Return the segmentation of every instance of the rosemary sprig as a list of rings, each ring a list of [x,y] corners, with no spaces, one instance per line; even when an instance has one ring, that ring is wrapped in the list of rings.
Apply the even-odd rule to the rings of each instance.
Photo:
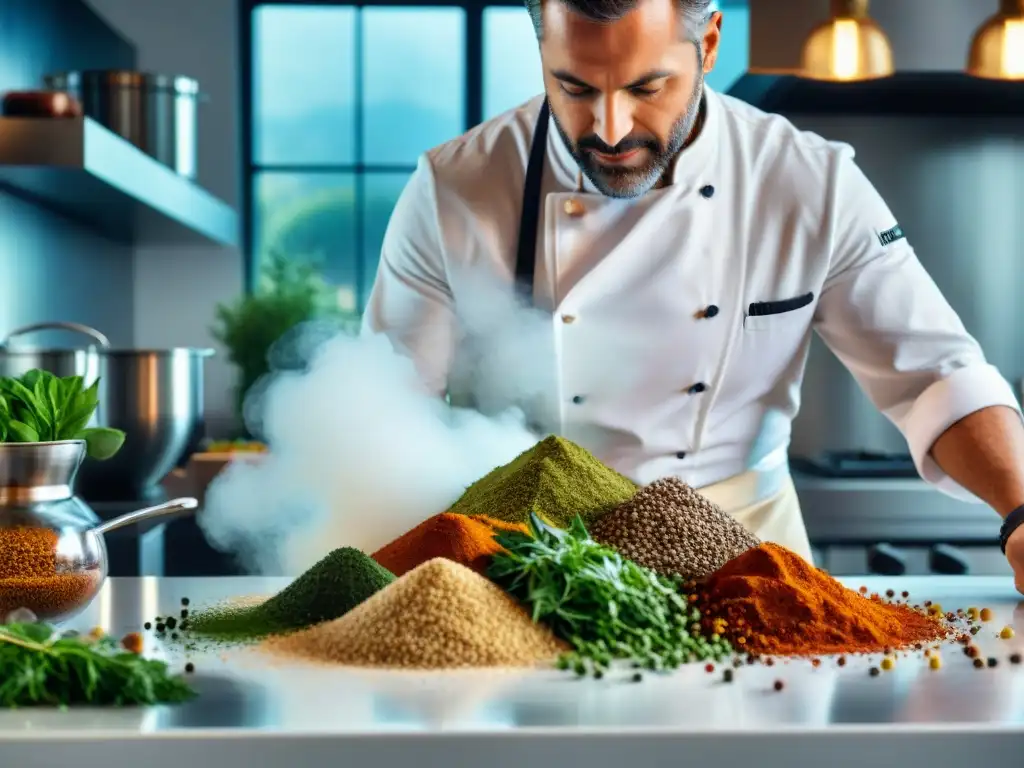
[[[56,706],[65,707],[76,705],[111,706],[147,705],[184,702],[196,693],[183,679],[169,675],[167,664],[121,649],[113,637],[93,639],[62,634],[43,623],[0,624],[0,707]]]
[[[568,530],[552,528],[531,514],[531,535],[515,532],[500,533],[495,540],[507,551],[494,555],[488,576],[527,606],[536,622],[547,624],[555,634],[574,648],[560,660],[560,667],[584,675],[603,676],[614,660],[629,660],[637,670],[665,671],[693,661],[724,658],[733,652],[728,642],[717,636],[706,637],[702,631],[700,611],[692,605],[679,582],[665,578],[591,539],[578,516]]]

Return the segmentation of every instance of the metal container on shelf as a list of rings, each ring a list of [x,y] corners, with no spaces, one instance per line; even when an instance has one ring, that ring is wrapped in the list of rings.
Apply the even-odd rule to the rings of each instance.
[[[152,499],[160,495],[158,483],[196,447],[196,435],[202,430],[204,360],[214,354],[212,349],[178,348],[159,350],[114,349],[103,333],[79,324],[58,322],[31,325],[12,331],[0,344],[0,376],[18,376],[36,367],[61,376],[80,375],[89,383],[99,377],[99,404],[92,425],[116,428],[126,432],[126,444],[114,457],[105,461],[84,460],[78,484],[82,496],[92,502],[131,501]],[[88,334],[92,343],[85,349],[42,349],[10,344],[15,337],[42,330],[65,330]]]
[[[48,90],[71,94],[82,106],[85,114],[124,138],[155,159],[185,178],[196,179],[197,172],[198,105],[203,98],[197,81],[189,77],[118,70],[87,70],[49,74],[43,80]]]

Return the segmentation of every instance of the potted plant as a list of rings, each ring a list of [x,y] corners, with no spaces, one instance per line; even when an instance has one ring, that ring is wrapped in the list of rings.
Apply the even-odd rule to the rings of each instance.
[[[125,433],[117,429],[88,426],[98,405],[99,378],[86,388],[82,376],[58,377],[49,372],[36,369],[27,372],[20,377],[0,377],[0,443],[51,443],[67,441],[84,441],[86,456],[103,461],[114,456],[124,443]]]
[[[238,377],[235,395],[235,410],[239,425],[245,426],[243,411],[246,396],[255,384],[271,371],[268,353],[275,342],[300,323],[321,319],[335,320],[343,327],[350,327],[359,320],[354,314],[340,311],[336,292],[324,281],[315,260],[284,256],[281,252],[271,252],[263,268],[256,290],[240,297],[231,303],[218,305],[212,334],[227,350],[228,358],[237,369]]]

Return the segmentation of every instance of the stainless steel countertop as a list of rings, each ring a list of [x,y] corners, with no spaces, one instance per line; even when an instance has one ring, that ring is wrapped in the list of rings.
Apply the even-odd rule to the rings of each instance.
[[[914,600],[937,599],[947,610],[970,605],[991,607],[997,615],[976,638],[980,646],[1002,661],[996,669],[974,670],[957,646],[944,653],[944,669],[931,672],[920,659],[901,659],[894,671],[869,678],[869,659],[853,659],[842,669],[828,659],[817,669],[805,661],[741,668],[730,685],[695,664],[667,677],[649,677],[642,683],[573,680],[552,672],[389,673],[283,665],[252,652],[193,656],[200,698],[182,706],[132,710],[0,711],[0,765],[90,767],[145,764],[160,768],[207,765],[228,768],[287,765],[404,766],[579,766],[755,765],[759,768],[827,763],[830,768],[901,765],[960,766],[981,759],[992,765],[1017,765],[1024,750],[1024,667],[1005,662],[1011,651],[1024,652],[1024,606],[1006,579],[924,577],[899,579],[856,579],[851,586],[910,591]],[[76,626],[85,630],[96,624],[113,633],[132,631],[156,615],[176,612],[184,595],[196,605],[232,596],[274,593],[287,582],[252,578],[166,579],[113,579]],[[149,651],[181,666],[185,660],[147,639]],[[1018,637],[1001,641],[994,634],[1006,624],[1016,625]],[[782,692],[771,690],[776,678],[786,683]]]

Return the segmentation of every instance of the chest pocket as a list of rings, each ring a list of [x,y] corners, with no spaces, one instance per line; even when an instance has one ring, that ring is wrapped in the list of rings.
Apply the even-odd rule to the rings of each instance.
[[[806,358],[815,306],[813,292],[784,300],[754,303],[747,308],[735,350],[731,357],[729,378],[733,383],[729,388],[733,396],[747,402],[763,397],[777,388],[783,381],[798,376]]]

